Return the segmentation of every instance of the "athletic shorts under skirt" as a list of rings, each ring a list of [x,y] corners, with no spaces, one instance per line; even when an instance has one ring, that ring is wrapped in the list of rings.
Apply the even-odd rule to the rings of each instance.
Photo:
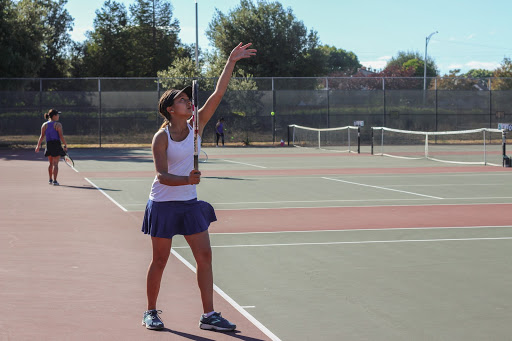
[[[46,142],[45,156],[47,157],[50,156],[55,157],[59,156],[63,156],[65,155],[65,151],[64,151],[60,140],[52,140]]]
[[[195,199],[185,201],[173,201],[159,202],[148,200],[141,231],[145,234],[149,234],[153,237],[166,238],[170,239],[175,235],[190,235],[202,232],[208,229],[210,223],[217,220],[214,209],[208,202]]]

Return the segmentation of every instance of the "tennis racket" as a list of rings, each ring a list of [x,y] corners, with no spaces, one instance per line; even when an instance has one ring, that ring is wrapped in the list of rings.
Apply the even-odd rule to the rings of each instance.
[[[73,168],[74,168],[74,162],[70,156],[69,156],[67,152],[66,152],[64,156],[64,160],[67,165]]]
[[[199,164],[199,157],[198,134],[198,129],[199,131],[198,124],[198,87],[197,80],[193,80],[192,85],[192,95],[193,117],[193,121],[194,143],[194,169],[197,170],[199,169],[198,162]]]
[[[208,157],[207,153],[203,150],[201,148],[201,151],[199,157],[199,161],[200,163],[204,163],[207,162],[208,158]]]

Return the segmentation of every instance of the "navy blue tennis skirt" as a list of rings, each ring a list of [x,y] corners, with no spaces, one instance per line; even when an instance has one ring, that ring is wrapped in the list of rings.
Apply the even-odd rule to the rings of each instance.
[[[59,156],[63,156],[65,155],[65,151],[64,151],[60,140],[52,140],[46,142],[45,156],[47,157],[50,156],[55,157]]]
[[[185,201],[178,201],[156,202],[148,199],[141,231],[154,237],[165,238],[171,239],[174,235],[190,235],[202,232],[208,229],[210,223],[217,220],[214,209],[208,202],[195,199]]]

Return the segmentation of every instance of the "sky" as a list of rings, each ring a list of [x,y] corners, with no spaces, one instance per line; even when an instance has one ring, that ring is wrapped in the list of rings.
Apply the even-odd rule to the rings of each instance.
[[[302,21],[306,28],[317,32],[321,43],[355,53],[363,66],[378,70],[384,68],[387,62],[400,51],[418,52],[423,57],[425,53],[426,37],[437,31],[431,38],[427,47],[428,57],[433,59],[442,75],[448,74],[449,70],[460,69],[463,73],[473,69],[483,69],[492,70],[499,67],[505,57],[512,58],[512,23],[511,25],[512,0],[432,0],[428,1],[394,0],[389,1],[375,0],[320,0],[316,1],[296,0],[266,0],[270,2],[279,2],[286,9],[290,7],[296,20]],[[74,19],[74,28],[70,35],[74,41],[84,41],[87,30],[92,30],[96,11],[102,7],[104,0],[69,0],[65,7]],[[240,0],[198,0],[198,26],[199,46],[203,51],[213,49],[205,33],[217,10],[227,15],[239,5]],[[192,44],[196,41],[195,0],[170,1],[173,7],[173,17],[179,21],[181,30],[179,37],[184,44]],[[115,0],[125,4],[127,9],[135,0]]]

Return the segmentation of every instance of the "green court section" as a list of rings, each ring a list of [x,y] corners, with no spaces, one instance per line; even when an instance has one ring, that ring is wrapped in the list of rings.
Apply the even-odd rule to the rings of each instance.
[[[282,340],[507,340],[510,336],[510,321],[512,317],[512,302],[507,298],[512,297],[512,264],[510,250],[512,246],[512,226],[491,228],[421,229],[406,230],[314,232],[291,233],[211,234],[214,257],[215,283],[258,320]],[[174,238],[175,251],[193,264],[193,257],[182,238]]]
[[[404,205],[441,205],[503,203],[512,203],[511,173],[505,172],[489,174],[485,173],[412,174],[390,175],[357,175],[277,176],[237,176],[235,169],[232,176],[204,176],[198,188],[198,198],[209,202],[217,209],[241,209],[297,207],[336,207],[359,206]],[[109,178],[87,178],[128,211],[139,211],[144,210],[153,178],[149,176],[134,178],[113,177]]]

